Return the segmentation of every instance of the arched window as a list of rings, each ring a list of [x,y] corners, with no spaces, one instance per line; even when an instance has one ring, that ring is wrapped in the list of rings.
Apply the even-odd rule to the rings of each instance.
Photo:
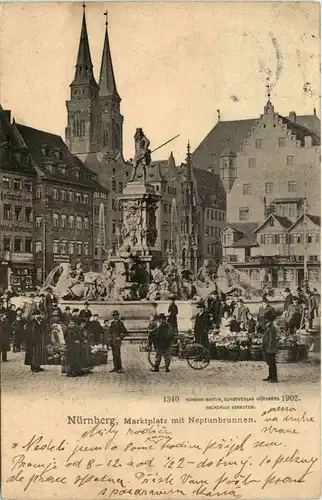
[[[186,251],[184,248],[182,251],[182,268],[185,269],[186,265]]]
[[[85,135],[85,123],[80,112],[78,111],[74,114],[73,121],[73,135],[76,137],[84,137]]]
[[[103,147],[108,146],[108,130],[106,125],[103,130]]]
[[[116,124],[115,129],[115,147],[116,149],[120,149],[121,135],[121,128],[119,124]]]

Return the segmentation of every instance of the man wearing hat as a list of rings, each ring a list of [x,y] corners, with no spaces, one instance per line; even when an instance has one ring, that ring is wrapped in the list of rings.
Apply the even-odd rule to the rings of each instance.
[[[285,292],[284,301],[284,319],[285,317],[286,318],[288,308],[293,302],[293,298],[294,298],[289,287],[288,287],[283,291]],[[289,327],[288,323],[285,319],[285,330],[287,332],[289,331]]]
[[[122,367],[121,356],[121,343],[124,337],[128,333],[124,324],[120,319],[119,312],[115,309],[112,314],[113,319],[110,324],[108,338],[109,336],[109,343],[111,347],[112,351],[113,359],[113,369],[109,372],[125,373]]]
[[[165,361],[165,372],[169,372],[169,368],[171,360],[171,356],[170,349],[172,343],[173,337],[173,330],[171,324],[167,320],[165,314],[161,313],[158,318],[159,324],[156,330],[154,341],[156,352],[155,363],[154,368],[151,368],[150,371],[155,372],[159,372],[159,367],[161,362],[162,356]]]
[[[45,370],[40,366],[45,363],[45,332],[46,330],[44,322],[41,316],[41,312],[37,309],[33,314],[33,318],[27,330],[26,337],[26,344],[25,365],[29,365],[31,367],[31,371],[35,373]]]
[[[298,297],[294,297],[293,299],[293,303],[289,306],[287,311],[286,314],[285,319],[288,325],[289,331],[290,334],[294,334],[301,326],[302,321],[303,317],[303,305],[300,301]]]
[[[237,305],[235,308],[233,313],[236,317],[236,319],[239,323],[242,322],[246,324],[247,320],[248,309],[245,306],[242,299],[238,297],[237,301]]]
[[[177,334],[178,332],[178,324],[177,322],[178,308],[175,302],[175,296],[172,296],[170,300],[171,300],[168,310],[168,322],[172,327],[174,334]]]
[[[263,297],[261,306],[260,306],[258,314],[258,331],[262,333],[263,333],[265,329],[265,325],[268,320],[272,322],[273,321],[274,321],[276,317],[276,313],[274,309],[269,303],[267,298]]]
[[[208,347],[209,345],[209,341],[208,334],[211,327],[211,320],[209,315],[205,308],[205,304],[202,302],[197,303],[197,307],[199,310],[196,316],[194,328],[195,342]]]
[[[86,320],[87,323],[89,323],[90,319],[92,316],[92,314],[90,310],[89,311],[89,306],[88,302],[85,302],[84,305],[84,309],[81,310],[79,314],[79,320]]]
[[[277,374],[276,356],[277,344],[277,332],[274,323],[268,315],[264,319],[264,332],[262,342],[262,346],[264,357],[269,369],[269,373],[267,378],[262,380],[273,383],[278,383]]]

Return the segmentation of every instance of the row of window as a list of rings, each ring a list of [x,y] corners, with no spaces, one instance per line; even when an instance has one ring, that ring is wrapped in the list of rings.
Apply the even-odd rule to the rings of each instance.
[[[286,137],[282,137],[278,138],[278,147],[285,147],[286,145]],[[262,149],[263,147],[263,140],[261,139],[256,139],[255,144],[256,148],[258,149]]]
[[[220,237],[221,235],[221,228],[217,227],[207,226],[205,228],[205,235],[207,236],[211,236]]]
[[[212,209],[207,209],[206,214],[207,219],[218,220],[223,220],[225,219],[225,215],[223,212]]]
[[[79,230],[89,230],[89,217],[85,217],[70,215],[69,214],[68,218],[66,214],[61,214],[53,213],[53,227],[59,227],[73,229],[75,228]],[[39,227],[37,223],[38,216],[36,219],[36,226]]]
[[[260,234],[260,244],[304,244],[304,233],[287,233],[277,234],[269,233],[267,234]],[[309,232],[306,236],[307,243],[320,243],[320,233],[313,233]],[[223,245],[228,246],[232,245],[234,240],[232,234],[223,235]]]
[[[94,198],[101,199],[107,199],[107,193],[99,192],[95,192],[94,194]]]
[[[21,191],[23,190],[28,192],[32,192],[32,182],[30,181],[25,180],[25,181],[16,178],[12,179],[8,177],[3,177],[2,180],[2,187],[5,189],[12,189],[15,191]]]
[[[28,237],[23,238],[21,237],[15,237],[13,238],[9,236],[4,236],[3,241],[3,250],[11,252],[11,251],[16,252],[28,252],[28,253],[32,252],[32,238]]]
[[[243,257],[239,256],[241,259],[239,260],[238,255],[227,255],[226,257],[229,263],[234,263],[241,262],[245,261]],[[261,279],[259,271],[255,269],[251,270],[252,281],[260,281]],[[285,255],[286,256],[281,256],[281,258],[285,257],[285,259],[294,258],[294,260],[302,262],[304,261],[304,256],[299,255],[295,256],[291,256]],[[308,261],[313,262],[318,262],[320,258],[320,257],[315,255],[312,255],[308,256]],[[262,257],[258,256],[258,260]],[[247,260],[247,256],[245,256],[246,258]]]
[[[89,255],[89,242],[76,241],[58,240],[54,240],[52,249],[54,254],[66,255],[67,254],[72,256],[73,255],[81,256],[82,255],[86,256]]]
[[[32,207],[13,206],[9,204],[4,204],[3,209],[3,220],[12,220],[16,222],[22,222],[22,221],[31,223],[33,219],[32,216]]]
[[[250,157],[248,160],[248,164],[249,168],[256,168],[257,164],[256,159],[255,157]],[[286,157],[286,165],[291,167],[292,166],[294,165],[294,159],[295,157],[291,155],[290,155]]]
[[[252,193],[252,184],[250,183],[245,183],[247,184],[243,184],[243,194],[246,195],[251,195]],[[288,181],[288,192],[296,192],[297,190],[297,182],[295,181]],[[265,184],[265,193],[273,193],[274,187],[274,183],[272,182],[268,182],[266,183]]]

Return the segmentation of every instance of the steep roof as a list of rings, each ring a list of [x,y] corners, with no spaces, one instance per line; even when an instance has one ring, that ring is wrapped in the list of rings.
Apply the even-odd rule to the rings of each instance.
[[[77,84],[86,84],[91,83],[97,85],[94,77],[93,70],[93,66],[91,58],[87,29],[86,23],[85,8],[84,7],[83,15],[81,33],[77,58],[75,74],[74,80],[72,85]]]
[[[260,117],[242,120],[226,121],[219,121],[202,141],[192,154],[193,164],[199,168],[208,170],[213,169],[215,173],[219,173],[220,169],[220,157],[223,152],[227,150],[227,141],[229,141],[229,147],[230,153],[236,153],[243,144],[252,130],[257,124]],[[313,145],[320,145],[320,120],[315,114],[309,115],[296,116],[296,121],[292,121],[290,117],[279,116],[297,138],[304,146],[304,136],[311,135],[313,139]]]
[[[22,147],[14,133],[10,120],[10,112],[4,110],[0,104],[0,164],[2,170],[18,174],[31,175],[36,175],[36,172],[32,165],[28,162],[28,148]]]
[[[255,222],[249,222],[241,223],[227,223],[226,227],[229,227],[236,231],[240,234],[240,238],[234,243],[230,246],[237,248],[250,247],[258,246],[256,233],[254,235],[254,231],[259,224]]]
[[[228,222],[226,226],[231,228],[245,235],[252,233],[258,226],[258,222],[240,222],[232,223]]]
[[[167,180],[165,177],[165,173],[167,172],[168,166],[168,160],[159,160],[157,161],[152,161],[150,165],[147,172],[147,180],[151,182],[161,182]]]
[[[316,134],[305,127],[296,122],[291,121],[289,118],[286,118],[280,115],[278,115],[283,121],[283,123],[287,125],[288,129],[290,129],[295,136],[296,136],[297,140],[301,141],[301,145],[304,146],[304,137],[308,136],[312,136],[313,141],[313,145],[318,145],[320,144],[320,140],[318,136]]]
[[[96,174],[86,167],[77,156],[71,154],[63,140],[59,135],[54,134],[23,125],[15,124],[16,129],[22,138],[38,167],[45,176],[54,179],[64,182],[76,184],[98,189],[103,190],[102,186],[96,181]],[[43,152],[43,147],[47,147],[48,151],[46,157]],[[65,171],[64,169],[58,167],[65,167]],[[49,168],[52,164],[52,169]]]
[[[240,239],[233,244],[232,247],[239,248],[250,247],[259,246],[257,241],[257,237],[256,234],[250,233]]]
[[[221,210],[226,210],[226,193],[219,175],[209,171],[198,168],[192,168],[193,175],[196,180],[197,184],[197,190],[200,197],[204,205],[209,207],[213,206]]]
[[[307,129],[312,132],[317,136],[320,138],[321,134],[321,124],[320,120],[316,114],[312,114],[314,115],[302,115],[296,116],[296,123]],[[290,116],[287,118],[292,121]]]
[[[313,224],[314,224],[320,227],[321,225],[321,217],[319,216],[314,215],[310,214],[306,214],[307,218],[313,222]],[[289,228],[289,230],[291,230],[303,219],[304,215],[302,214]]]
[[[222,152],[227,146],[227,140],[229,140],[229,148],[231,152],[237,152],[244,143],[244,140],[248,138],[248,135],[259,120],[259,118],[252,118],[252,119],[229,121],[221,121],[216,124],[195,150],[192,154],[192,161],[195,166],[201,169],[213,169],[215,173],[219,174],[220,170],[220,156]]]
[[[267,218],[254,230],[254,234],[255,233],[265,226],[268,221],[268,220],[272,219],[272,218],[276,220],[281,224],[283,228],[287,229],[291,227],[293,223],[292,222],[291,220],[286,217],[277,215],[273,213],[270,213]]]
[[[120,101],[120,97],[117,90],[114,72],[113,67],[108,34],[107,25],[106,23],[105,39],[104,42],[102,57],[100,73],[99,84],[99,94],[101,97],[110,96],[116,96]]]

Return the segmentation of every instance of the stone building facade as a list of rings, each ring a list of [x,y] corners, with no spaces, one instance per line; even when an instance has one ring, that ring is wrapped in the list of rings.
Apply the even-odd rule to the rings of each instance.
[[[36,176],[28,151],[21,147],[12,131],[10,124],[11,120],[11,112],[3,110],[0,105],[0,294],[11,284],[18,290],[30,290],[34,288],[35,270],[33,255],[34,221],[33,196],[33,183]]]
[[[223,232],[223,253],[225,258],[237,268],[245,270],[253,281],[267,282],[272,287],[294,286],[303,283],[304,279],[317,284],[320,278],[320,252],[319,248],[320,228],[320,139],[319,119],[316,115],[297,117],[293,111],[287,119],[276,113],[269,99],[260,118],[252,123],[247,137],[233,149],[230,142],[219,156],[220,174],[227,193],[227,224]]]

